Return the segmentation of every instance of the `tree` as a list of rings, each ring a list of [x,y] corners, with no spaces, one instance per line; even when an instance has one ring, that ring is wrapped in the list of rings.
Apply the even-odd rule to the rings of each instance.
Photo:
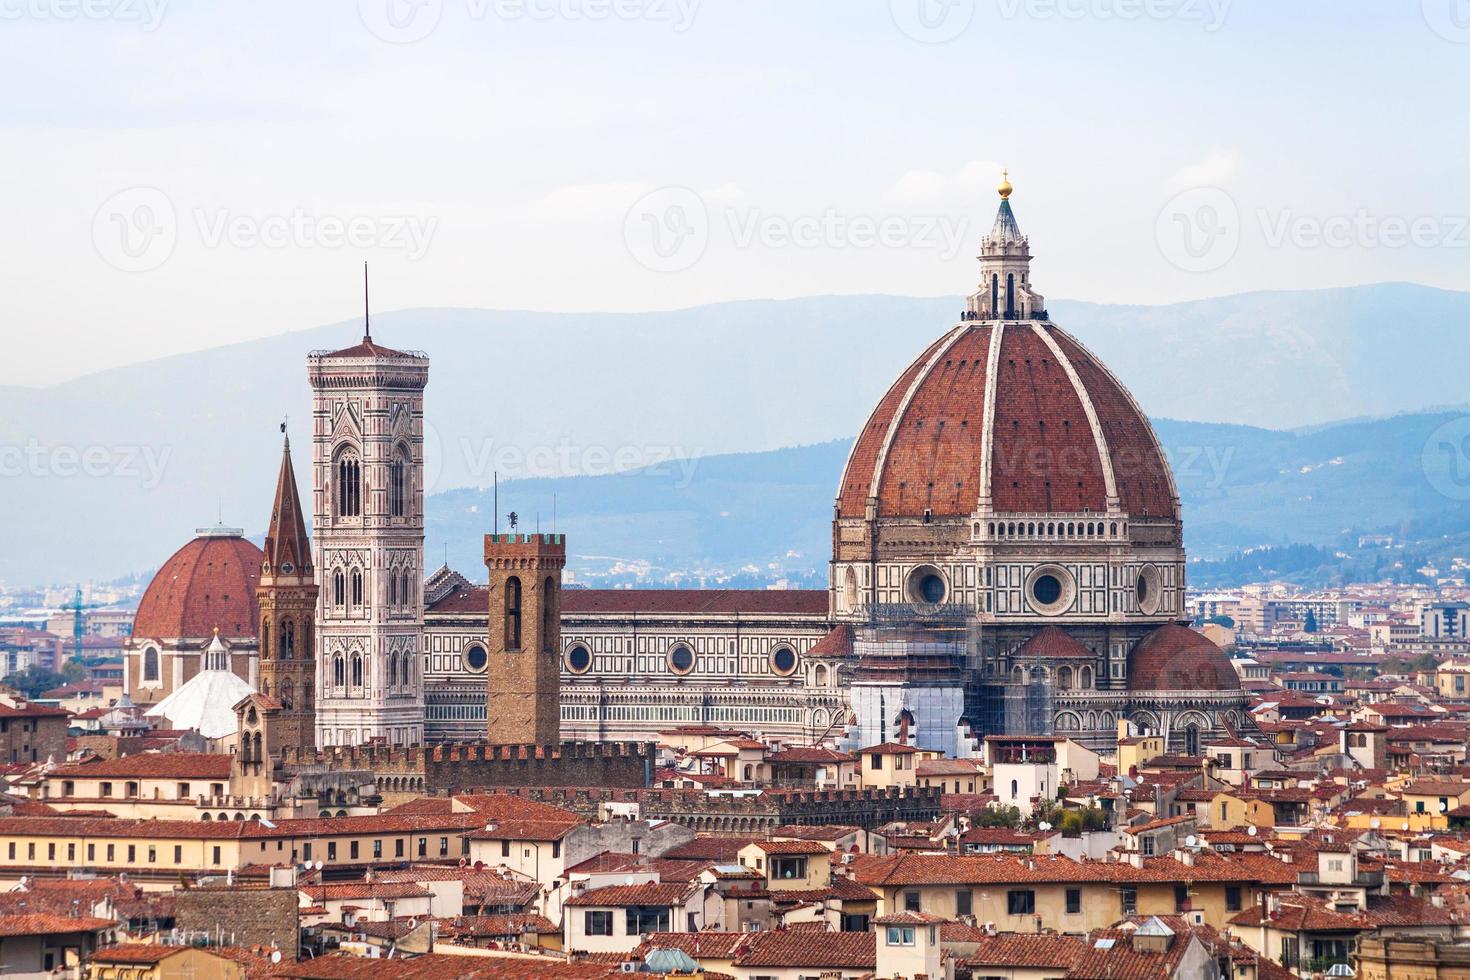
[[[62,665],[61,674],[68,683],[79,683],[91,679],[91,672],[86,665],[74,659],[69,659]]]
[[[64,685],[68,681],[61,673],[44,668],[32,666],[3,677],[3,683],[22,693],[28,698],[36,698],[44,692]]]
[[[1224,615],[1217,615],[1206,619],[1204,623],[1218,625],[1228,629],[1235,629],[1235,621],[1231,617]]]
[[[972,819],[972,825],[979,827],[995,827],[1016,828],[1021,824],[1021,815],[1018,807],[1014,806],[988,808]]]

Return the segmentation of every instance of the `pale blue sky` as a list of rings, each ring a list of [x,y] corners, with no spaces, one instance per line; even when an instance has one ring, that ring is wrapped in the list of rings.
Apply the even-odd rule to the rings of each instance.
[[[565,310],[672,308],[728,299],[838,293],[960,294],[971,287],[975,249],[994,212],[999,167],[1010,167],[1016,213],[1038,257],[1033,278],[1047,296],[1152,304],[1241,291],[1406,280],[1470,290],[1465,96],[1470,87],[1470,1],[1440,0],[494,0],[326,0],[0,0],[0,133],[6,205],[0,211],[0,326],[12,356],[0,365],[0,383],[45,384],[117,364],[317,325],[356,314],[360,261],[373,262],[375,307],[460,306]],[[1183,256],[1174,235],[1193,220],[1229,233]],[[660,221],[663,235],[698,229],[669,255],[647,248]]]

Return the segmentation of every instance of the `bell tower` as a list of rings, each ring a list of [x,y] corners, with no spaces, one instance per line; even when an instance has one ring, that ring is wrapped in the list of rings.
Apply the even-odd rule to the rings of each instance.
[[[428,380],[429,358],[421,352],[394,350],[376,342],[370,334],[366,313],[362,342],[340,350],[311,352],[307,361],[314,402],[313,469],[315,564],[322,584],[318,607],[316,737],[320,747],[382,742],[392,745],[422,745],[425,710],[423,681],[424,391]]]
[[[290,454],[289,437],[284,437],[282,458],[269,527],[264,544],[264,558],[257,593],[259,612],[259,693],[280,705],[275,721],[275,735],[278,745],[306,749],[315,747],[315,622],[318,592],[310,542],[307,536]]]
[[[560,682],[561,652],[560,603],[562,574],[566,560],[565,535],[541,534],[491,534],[484,537],[484,556],[488,574],[490,655],[487,670],[487,738],[492,744],[553,744],[560,741]]]

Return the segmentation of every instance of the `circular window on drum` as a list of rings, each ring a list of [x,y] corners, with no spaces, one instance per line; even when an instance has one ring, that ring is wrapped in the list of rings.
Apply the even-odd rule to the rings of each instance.
[[[465,668],[474,673],[484,672],[488,663],[488,653],[485,647],[478,643],[471,643],[463,651],[462,658]]]
[[[1059,565],[1042,565],[1032,571],[1026,580],[1026,594],[1032,610],[1042,615],[1053,616],[1062,614],[1072,605],[1076,590],[1075,582],[1070,572]]]
[[[668,667],[674,674],[687,675],[693,671],[695,664],[695,657],[691,648],[685,644],[677,644],[668,653]]]
[[[576,644],[569,648],[565,656],[565,663],[569,672],[575,674],[585,674],[590,670],[593,660],[591,652],[588,647],[582,644]]]
[[[1145,565],[1140,569],[1136,583],[1136,593],[1139,610],[1146,615],[1153,615],[1159,611],[1162,601],[1161,575],[1157,565]]]
[[[796,672],[798,665],[798,656],[792,647],[782,644],[773,649],[770,655],[770,663],[772,671],[779,676],[788,677]]]
[[[927,605],[938,605],[944,601],[948,591],[947,583],[942,572],[934,566],[925,565],[915,568],[909,575],[907,589],[910,601],[916,604]]]

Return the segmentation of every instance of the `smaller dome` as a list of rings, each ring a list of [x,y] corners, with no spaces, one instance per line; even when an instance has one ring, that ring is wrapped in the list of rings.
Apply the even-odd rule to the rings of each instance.
[[[258,608],[256,593],[264,555],[239,529],[217,527],[203,529],[164,563],[146,589],[134,618],[132,635],[143,639],[187,638],[204,640],[217,631],[237,640],[256,637]]]
[[[1153,630],[1135,645],[1128,658],[1128,690],[1142,692],[1165,691],[1239,691],[1241,687],[1239,678],[1228,657],[1220,647],[1198,632],[1175,624],[1169,624]]]
[[[1024,643],[1013,656],[1022,659],[1053,659],[1072,658],[1095,659],[1095,653],[1062,629],[1056,626],[1047,626],[1039,631]]]

